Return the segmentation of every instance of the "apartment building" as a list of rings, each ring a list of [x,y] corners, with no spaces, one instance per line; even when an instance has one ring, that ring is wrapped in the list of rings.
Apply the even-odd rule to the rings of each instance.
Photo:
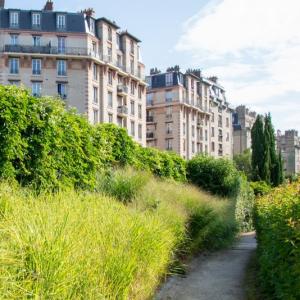
[[[287,130],[283,135],[280,130],[279,132],[278,130],[276,139],[277,143],[277,147],[278,151],[281,151],[283,160],[284,162],[284,171],[286,175],[293,175],[300,174],[300,137],[298,136],[298,132],[295,130]]]
[[[42,10],[32,10],[6,9],[4,0],[0,0],[0,84],[24,85],[32,90],[33,95],[38,96],[45,95],[62,97],[68,107],[76,107],[79,113],[84,114],[91,123],[107,122],[114,123],[127,129],[129,134],[142,145],[146,145],[146,84],[144,78],[144,66],[141,61],[140,50],[140,40],[126,31],[121,31],[117,24],[105,18],[96,18],[93,9],[87,9],[77,13],[53,11],[53,1],[47,1]]]
[[[232,157],[232,111],[226,101],[224,88],[219,85],[216,77],[208,79],[202,76],[200,70],[189,70],[183,74],[177,65],[173,68],[169,68],[165,74],[153,69],[147,79],[148,86],[147,93],[147,146],[154,147],[164,150],[171,150],[176,152],[186,159],[190,159],[198,153],[205,153],[217,157]]]
[[[242,105],[236,108],[233,114],[233,154],[235,155],[243,153],[246,150],[251,148],[251,130],[256,120],[257,115],[256,112],[250,111],[246,106]]]

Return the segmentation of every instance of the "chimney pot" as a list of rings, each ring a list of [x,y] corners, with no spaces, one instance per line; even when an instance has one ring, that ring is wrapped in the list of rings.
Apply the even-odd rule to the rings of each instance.
[[[53,11],[53,1],[49,0],[47,0],[46,4],[45,5],[43,10],[46,11]]]

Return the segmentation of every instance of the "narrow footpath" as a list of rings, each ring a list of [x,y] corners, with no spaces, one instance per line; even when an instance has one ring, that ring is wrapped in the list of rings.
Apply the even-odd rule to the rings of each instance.
[[[155,300],[245,300],[244,282],[247,265],[256,248],[255,233],[242,235],[235,245],[229,249],[217,252],[207,256],[202,255],[192,261],[188,273],[186,277],[175,276],[170,278],[157,294]]]

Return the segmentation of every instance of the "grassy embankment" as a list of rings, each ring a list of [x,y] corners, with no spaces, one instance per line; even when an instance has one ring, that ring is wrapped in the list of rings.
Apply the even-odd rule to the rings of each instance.
[[[0,293],[4,299],[22,299],[26,298],[53,299],[146,299],[151,297],[163,277],[171,271],[176,273],[176,260],[195,251],[222,247],[231,242],[237,230],[234,221],[234,205],[232,201],[211,196],[191,186],[157,179],[146,173],[136,173],[128,171],[118,171],[111,175],[109,180],[99,180],[97,192],[76,192],[72,190],[53,194],[36,195],[31,191],[12,184],[2,183],[0,189]]]

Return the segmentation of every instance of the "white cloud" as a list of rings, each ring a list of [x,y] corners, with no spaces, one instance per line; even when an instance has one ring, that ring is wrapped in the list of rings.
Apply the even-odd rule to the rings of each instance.
[[[204,73],[208,75],[217,75],[221,80],[227,91],[230,101],[234,104],[244,103],[250,105],[276,113],[282,109],[286,111],[290,109],[291,115],[295,116],[295,109],[299,109],[299,105],[295,101],[289,104],[291,108],[287,108],[285,98],[291,92],[299,93],[300,102],[300,86],[299,82],[300,72],[300,0],[287,0],[283,2],[279,0],[223,0],[221,1],[212,1],[197,14],[185,22],[183,32],[175,48],[178,51],[183,51],[192,55],[194,63],[191,65],[205,67]],[[288,121],[282,118],[275,123],[283,127],[288,127]],[[300,130],[300,118],[296,123],[293,116],[294,123]],[[277,103],[271,102],[276,98]]]

